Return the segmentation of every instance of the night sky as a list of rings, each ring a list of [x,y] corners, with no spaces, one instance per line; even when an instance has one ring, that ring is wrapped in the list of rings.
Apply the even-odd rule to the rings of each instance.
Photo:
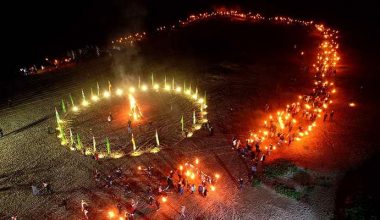
[[[340,29],[344,34],[351,37],[345,41],[371,53],[376,53],[377,39],[380,35],[379,28],[380,13],[376,10],[375,3],[363,1],[306,1],[260,0],[256,1],[252,0],[228,1],[192,0],[174,1],[162,0],[158,1],[138,0],[111,0],[105,1],[95,0],[91,1],[87,0],[76,1],[72,0],[65,1],[13,1],[4,8],[7,13],[2,15],[5,22],[7,45],[11,45],[10,50],[7,54],[6,71],[1,71],[2,75],[10,75],[13,69],[18,66],[24,66],[42,59],[46,56],[65,54],[68,49],[73,49],[92,44],[103,45],[119,34],[142,30],[147,30],[158,25],[171,23],[180,18],[184,18],[192,12],[208,10],[223,6],[258,12],[264,15],[285,15],[321,21]]]

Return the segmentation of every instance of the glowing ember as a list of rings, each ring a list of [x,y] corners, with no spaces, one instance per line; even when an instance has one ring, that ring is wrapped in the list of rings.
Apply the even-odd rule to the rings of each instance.
[[[352,102],[350,103],[349,104],[350,107],[355,107],[356,105],[356,104]]]

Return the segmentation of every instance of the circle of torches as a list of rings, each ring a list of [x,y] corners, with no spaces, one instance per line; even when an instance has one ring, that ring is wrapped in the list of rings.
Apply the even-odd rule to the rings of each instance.
[[[171,25],[161,26],[154,30],[158,32],[173,30],[180,27],[184,27],[191,23],[218,17],[224,17],[240,21],[255,22],[268,22],[273,24],[290,25],[298,25],[306,27],[318,33],[321,37],[321,41],[317,49],[317,55],[312,67],[312,74],[314,74],[313,90],[310,94],[304,95],[300,95],[298,100],[292,103],[286,105],[286,108],[279,110],[274,114],[269,114],[263,125],[254,132],[249,132],[248,142],[263,145],[269,150],[275,150],[276,146],[280,146],[284,144],[289,144],[293,141],[299,141],[310,134],[317,125],[318,118],[322,118],[322,115],[328,114],[328,108],[333,102],[330,97],[337,91],[334,85],[334,81],[335,69],[340,59],[338,52],[339,44],[337,43],[339,31],[327,27],[322,24],[316,24],[313,20],[308,21],[279,16],[266,18],[259,14],[250,12],[247,13],[234,10],[217,10],[217,11],[194,14],[183,20],[179,20],[176,24]],[[134,41],[140,41],[148,34],[144,33],[137,33],[112,41],[112,44],[118,47],[122,47],[129,44]],[[349,103],[349,107],[355,107],[356,103]],[[304,56],[305,52],[301,50],[300,55]]]
[[[207,123],[207,110],[206,97],[201,97],[196,87],[194,92],[190,84],[187,88],[185,83],[183,88],[175,83],[174,78],[170,84],[166,82],[166,76],[164,85],[159,85],[161,84],[152,81],[152,85],[148,87],[148,84],[141,84],[140,79],[138,87],[131,86],[126,89],[124,88],[116,88],[113,92],[111,83],[108,81],[108,90],[103,91],[101,94],[98,83],[97,86],[98,90],[95,94],[91,88],[91,101],[87,99],[84,91],[82,89],[82,98],[81,105],[76,105],[70,94],[71,103],[70,110],[78,114],[81,109],[86,109],[95,104],[103,99],[109,99],[115,96],[120,97],[127,95],[130,105],[130,110],[129,114],[132,120],[136,121],[140,119],[143,115],[139,108],[135,98],[134,98],[133,94],[139,91],[144,92],[151,90],[157,92],[167,92],[182,96],[192,102],[196,107],[197,111],[193,111],[192,125],[191,128],[184,129],[183,123],[183,115],[181,120],[183,133],[186,130],[186,137],[191,137],[193,133],[201,128],[203,123]],[[83,146],[78,133],[76,137],[74,137],[71,128],[68,136],[64,129],[66,124],[56,109],[56,116],[58,135],[62,145],[71,147],[70,149],[75,150],[80,147],[78,150],[84,149],[84,154],[89,155],[93,155],[97,154],[100,158],[119,158],[125,155],[123,152],[117,151],[112,151],[108,138],[106,138],[106,144],[107,152],[99,151],[96,143],[95,136],[93,139],[93,147],[89,147]],[[132,133],[132,138],[131,140],[133,147],[132,157],[141,155],[144,151],[139,150]],[[154,153],[159,152],[159,141],[158,132],[156,130],[156,146],[148,151]],[[61,109],[67,109],[64,105]],[[72,145],[77,145],[76,148]]]

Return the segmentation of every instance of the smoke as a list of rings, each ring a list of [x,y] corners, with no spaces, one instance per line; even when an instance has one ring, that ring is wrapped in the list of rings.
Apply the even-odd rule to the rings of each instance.
[[[126,85],[127,84],[136,83],[139,75],[142,75],[144,63],[144,59],[140,55],[140,48],[138,43],[136,43],[132,46],[129,46],[121,52],[113,55],[113,64],[112,69],[116,79]],[[114,8],[117,9],[118,16],[119,30],[118,37],[120,37],[139,32],[146,30],[146,23],[147,10],[145,6],[142,1],[130,1],[114,0]]]

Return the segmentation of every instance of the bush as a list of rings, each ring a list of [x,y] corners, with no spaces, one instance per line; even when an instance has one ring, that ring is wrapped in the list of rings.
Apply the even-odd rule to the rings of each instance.
[[[280,194],[282,194],[290,198],[297,199],[295,200],[300,200],[301,198],[301,192],[296,191],[296,189],[282,185],[276,185],[275,187],[275,191]]]
[[[252,187],[256,187],[261,185],[262,184],[261,180],[260,180],[256,178],[254,178],[252,182]]]
[[[264,170],[264,175],[267,177],[272,178],[284,175],[288,173],[288,172],[293,173],[298,171],[298,170],[297,166],[289,161],[285,160],[278,160],[271,164],[266,166]]]

